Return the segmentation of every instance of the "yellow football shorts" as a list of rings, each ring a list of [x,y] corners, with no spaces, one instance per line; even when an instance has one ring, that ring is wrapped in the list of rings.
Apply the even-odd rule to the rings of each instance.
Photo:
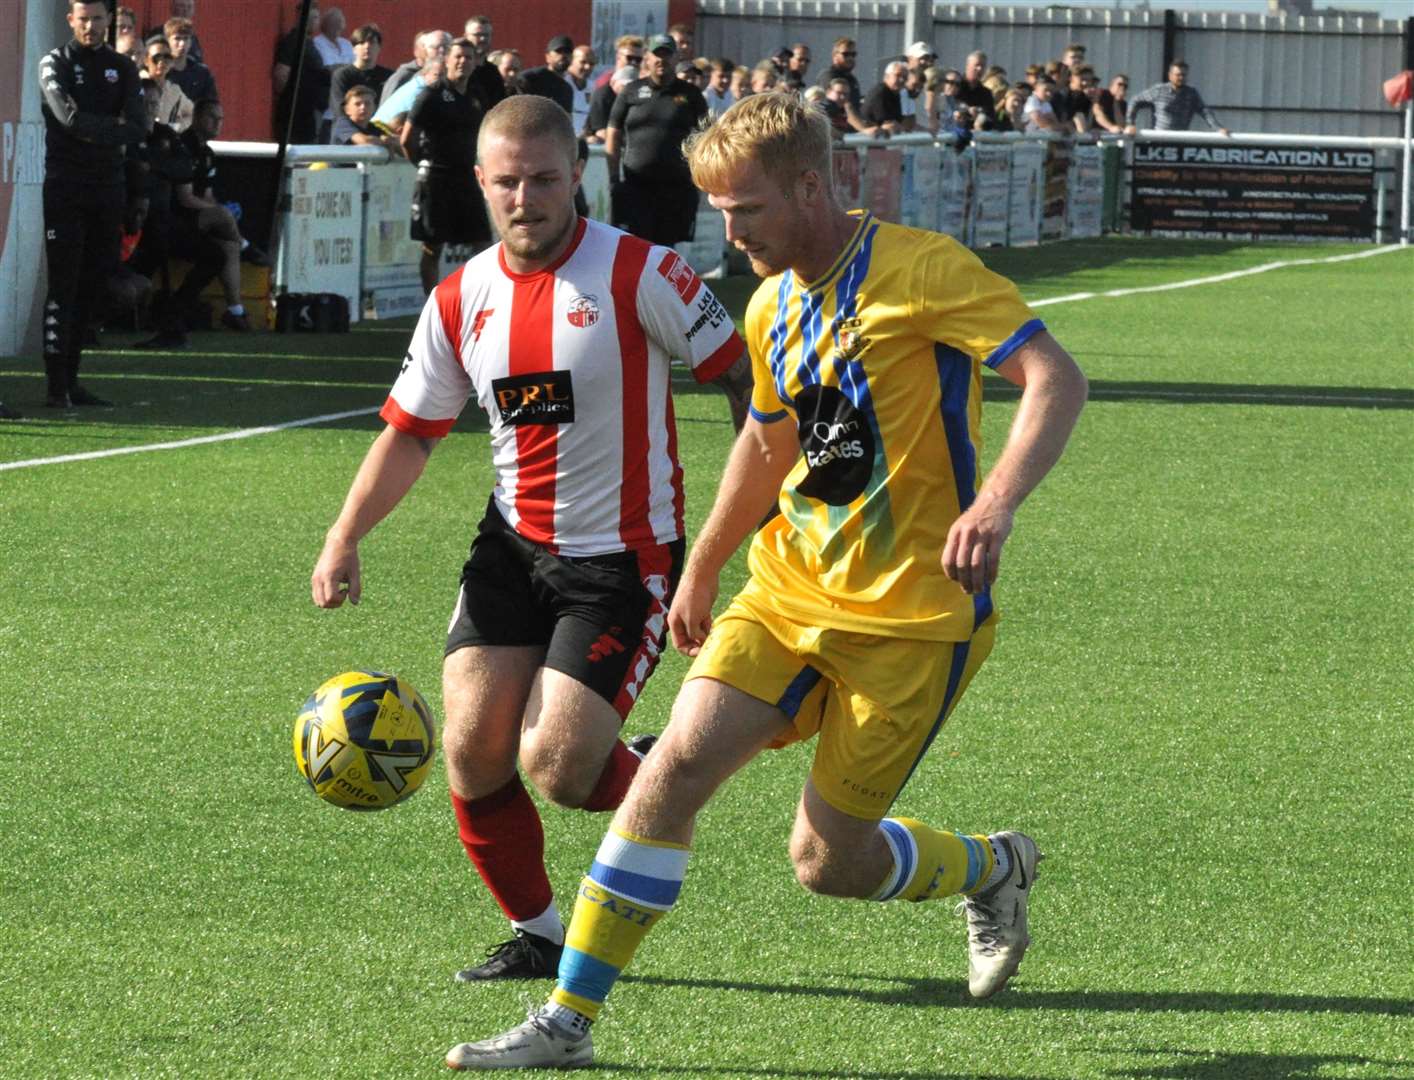
[[[822,797],[840,811],[868,820],[884,817],[994,645],[995,616],[982,625],[968,642],[940,642],[861,634],[835,629],[799,626],[749,598],[738,596],[715,622],[687,678],[711,677],[781,709],[793,723],[793,730],[772,744],[776,748],[819,735],[810,776]]]

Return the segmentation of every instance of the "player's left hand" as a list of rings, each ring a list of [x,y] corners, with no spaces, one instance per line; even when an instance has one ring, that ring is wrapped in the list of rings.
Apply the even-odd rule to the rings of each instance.
[[[673,644],[683,655],[696,657],[712,626],[712,607],[718,593],[718,579],[714,576],[708,581],[686,572],[679,581],[668,615],[668,627]]]
[[[991,586],[997,578],[1003,546],[1013,527],[1014,510],[1001,499],[989,496],[984,490],[967,511],[958,517],[950,529],[941,559],[943,570],[950,579],[958,582],[967,594],[977,594]]]

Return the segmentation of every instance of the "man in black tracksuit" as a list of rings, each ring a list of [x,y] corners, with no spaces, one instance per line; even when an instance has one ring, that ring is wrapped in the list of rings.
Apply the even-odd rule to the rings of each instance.
[[[43,114],[46,127],[46,177],[43,190],[48,282],[44,316],[44,358],[48,383],[46,405],[56,408],[108,404],[77,384],[81,345],[90,306],[99,302],[107,280],[120,264],[120,234],[128,201],[125,174],[127,147],[139,144],[146,134],[147,117],[136,67],[104,44],[109,18],[106,4],[71,0],[68,17],[74,39],[43,57],[40,66]]]
[[[699,192],[693,184],[682,150],[683,142],[709,112],[705,99],[698,88],[675,76],[672,62],[677,47],[673,38],[664,33],[648,41],[641,71],[646,76],[626,85],[613,104],[608,125],[605,148],[611,191],[613,224],[637,236],[665,246],[693,238]]]

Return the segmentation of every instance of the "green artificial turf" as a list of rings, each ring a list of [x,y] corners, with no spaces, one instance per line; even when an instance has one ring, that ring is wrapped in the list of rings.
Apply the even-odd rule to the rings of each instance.
[[[995,595],[1003,617],[997,648],[895,808],[943,828],[1028,830],[1047,852],[1032,906],[1033,949],[1008,991],[983,1006],[966,1001],[964,927],[949,903],[872,905],[810,897],[794,883],[785,846],[810,748],[770,752],[736,778],[704,813],[680,906],[649,938],[595,1030],[600,1075],[628,1077],[1286,1080],[1414,1080],[1414,684],[1410,649],[1414,588],[1414,253],[1286,269],[1194,288],[1046,305],[1037,311],[1091,377],[1092,397],[1064,460],[1020,512]],[[460,851],[440,769],[414,799],[385,814],[344,814],[312,798],[293,768],[289,736],[298,704],[329,674],[359,665],[398,670],[440,711],[440,647],[465,547],[491,481],[484,423],[462,421],[407,499],[363,544],[365,602],[329,613],[309,603],[308,570],[379,421],[368,415],[234,441],[0,472],[0,770],[0,1077],[439,1077],[447,1046],[513,1025],[549,984],[457,986],[449,975],[504,936],[504,923]],[[87,379],[119,408],[46,415],[35,361],[0,359],[0,398],[34,418],[0,425],[0,464],[206,435],[380,405],[406,348],[406,322],[333,337],[201,334],[187,353],[151,355],[112,347],[85,360]],[[1279,247],[1110,239],[983,255],[1034,300],[1167,283],[1361,248]],[[678,415],[692,529],[707,511],[731,436],[724,400],[679,378]],[[551,874],[565,914],[608,818],[546,809]],[[686,664],[668,655],[628,723],[631,730],[661,729]],[[1017,392],[988,376],[984,460],[1003,442]],[[739,316],[753,283],[733,278],[717,290]]]

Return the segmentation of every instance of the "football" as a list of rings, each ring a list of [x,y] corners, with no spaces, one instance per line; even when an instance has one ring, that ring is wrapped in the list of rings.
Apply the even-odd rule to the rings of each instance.
[[[414,794],[428,774],[435,754],[435,735],[430,711],[422,697],[410,684],[395,675],[369,671],[349,671],[327,680],[306,700],[293,726],[293,750],[297,767],[316,795],[332,804],[348,810],[379,810],[395,805]]]

